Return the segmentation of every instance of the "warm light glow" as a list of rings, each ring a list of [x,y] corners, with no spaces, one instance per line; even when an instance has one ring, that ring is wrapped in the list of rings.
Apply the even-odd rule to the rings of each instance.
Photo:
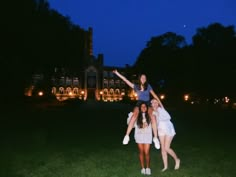
[[[165,99],[165,95],[163,93],[161,96],[160,94],[160,99],[163,99],[161,100]]]
[[[38,94],[39,96],[43,96],[43,92],[41,91],[39,91]]]
[[[124,96],[125,94],[125,92],[122,92],[121,95]]]
[[[227,103],[231,100],[227,97],[228,96],[224,97],[225,103]]]
[[[184,100],[187,101],[189,100],[189,95],[187,94],[184,95]]]
[[[100,95],[104,94],[102,93],[104,92],[100,91]]]
[[[81,91],[81,94],[84,95],[84,91]]]
[[[72,92],[69,92],[69,95],[72,95]]]

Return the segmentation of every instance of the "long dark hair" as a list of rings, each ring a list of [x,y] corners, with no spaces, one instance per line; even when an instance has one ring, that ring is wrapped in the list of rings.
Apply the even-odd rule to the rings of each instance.
[[[144,74],[140,74],[138,78],[138,89],[141,90],[141,85],[143,85],[144,91],[145,90],[147,90],[148,85],[147,76]],[[141,81],[141,77],[142,75],[146,77],[146,82],[143,84],[141,83],[140,79]]]
[[[144,104],[145,105],[147,109],[145,113],[146,121],[148,125],[150,124],[150,120],[151,120],[149,115],[148,112],[148,106],[144,101],[141,105],[140,103],[139,109],[139,113],[137,119],[137,124],[139,128],[143,128],[143,124],[142,119],[143,119],[141,110],[141,106]]]

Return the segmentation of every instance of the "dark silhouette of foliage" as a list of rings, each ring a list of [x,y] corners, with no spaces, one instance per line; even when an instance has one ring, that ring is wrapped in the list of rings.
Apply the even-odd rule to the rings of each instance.
[[[68,17],[65,17],[56,11],[51,9],[47,1],[41,0],[24,0],[20,1],[15,0],[11,1],[2,1],[0,9],[0,17],[2,25],[0,31],[1,38],[0,45],[0,56],[2,69],[1,73],[5,75],[4,86],[4,90],[11,90],[11,92],[22,96],[23,90],[31,79],[33,73],[37,71],[42,72],[48,75],[53,69],[55,67],[72,67],[81,68],[81,62],[84,55],[84,42],[85,38],[84,35],[85,31],[77,25],[73,24]],[[48,81],[45,83],[49,83],[49,79]]]
[[[184,37],[170,32],[154,37],[147,43],[147,47],[142,50],[134,65],[135,69],[147,73],[151,82],[159,88],[160,88],[160,81],[165,81],[162,87],[165,91],[174,92],[177,94],[187,92],[197,92],[203,95],[210,95],[214,96],[216,95],[233,94],[236,88],[234,80],[234,77],[236,73],[236,37],[234,29],[234,26],[225,27],[218,23],[214,23],[206,27],[197,29],[197,33],[193,37],[193,43],[188,46],[185,42]]]
[[[141,53],[140,55],[136,61],[134,67],[144,72],[149,76],[150,80],[155,87],[157,86],[160,80],[165,80],[166,85],[167,84],[171,84],[181,73],[180,74],[180,69],[182,61],[180,55],[181,57],[182,48],[186,47],[186,43],[184,37],[179,35],[177,35],[174,33],[169,32],[160,36],[154,37],[153,36],[149,42],[148,40],[147,46]]]

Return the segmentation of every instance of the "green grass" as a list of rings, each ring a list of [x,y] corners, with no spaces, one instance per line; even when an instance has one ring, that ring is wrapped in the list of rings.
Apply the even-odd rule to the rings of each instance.
[[[2,113],[1,117],[0,176],[3,177],[136,177],[141,176],[138,158],[138,150],[133,138],[133,132],[131,135],[131,140],[129,144],[125,146],[121,144],[126,127],[126,121],[127,113],[132,107],[128,105],[121,105],[116,103],[108,104],[109,103],[96,104],[87,102],[87,105],[73,105],[62,107],[39,108],[28,111],[28,107],[9,112]],[[173,170],[174,166],[173,159],[169,158],[169,170],[163,173],[159,172],[163,168],[160,152],[152,146],[151,151],[151,162],[152,176],[159,177],[236,177],[235,163],[236,165],[236,144],[234,136],[236,131],[234,127],[236,116],[236,110],[231,110],[205,109],[185,107],[173,108],[168,108],[172,116],[172,121],[175,125],[177,134],[173,141],[172,147],[181,159],[181,168],[177,171]]]

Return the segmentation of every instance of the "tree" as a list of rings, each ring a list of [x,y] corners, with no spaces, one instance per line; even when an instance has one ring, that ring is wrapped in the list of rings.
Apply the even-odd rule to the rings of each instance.
[[[63,16],[55,10],[51,10],[47,1],[41,0],[24,0],[20,1],[15,0],[11,1],[2,1],[0,9],[0,18],[1,22],[0,35],[0,56],[2,69],[1,74],[5,76],[3,81],[4,87],[3,93],[7,91],[13,94],[6,94],[7,97],[12,96],[13,98],[23,96],[25,86],[31,78],[33,72],[40,69],[48,73],[55,67],[62,66],[66,67],[73,66],[80,68],[82,57],[84,54],[84,48],[83,44],[85,39],[85,31],[77,25],[73,24],[68,17]]]
[[[142,50],[134,65],[134,66],[138,71],[146,73],[150,79],[150,82],[152,82],[152,85],[157,86],[160,80],[165,80],[165,82],[169,88],[175,83],[177,78],[181,75],[182,71],[183,62],[182,57],[182,51],[185,46],[186,48],[186,42],[184,37],[171,32],[167,32],[160,36],[152,37],[150,41],[147,42],[146,48]]]
[[[193,46],[196,59],[197,63],[196,64],[200,72],[195,74],[201,79],[201,83],[205,90],[207,92],[215,95],[224,94],[224,92],[233,92],[229,90],[235,89],[234,78],[236,67],[235,61],[236,55],[235,51],[236,47],[236,35],[234,30],[234,26],[230,26],[226,27],[218,23],[214,23],[206,27],[198,28],[196,33],[193,37]]]

